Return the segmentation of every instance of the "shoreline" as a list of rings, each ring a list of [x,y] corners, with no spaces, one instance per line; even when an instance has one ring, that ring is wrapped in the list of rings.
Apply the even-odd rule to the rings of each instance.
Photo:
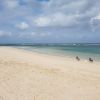
[[[84,62],[89,62],[89,56],[90,58],[93,58],[94,62],[100,62],[100,58],[98,58],[97,53],[95,57],[93,57],[93,55],[86,53],[84,57],[84,53],[78,53],[78,54],[70,54],[68,53],[68,56],[67,53],[65,55],[60,53],[56,53],[56,54],[54,52],[51,53],[50,51],[48,54],[47,52],[36,51],[36,50],[34,50],[34,47],[33,50],[23,49],[23,48],[16,48],[16,47],[11,47],[11,48],[19,49],[19,50],[24,50],[32,53],[43,54],[43,55],[56,56],[56,57],[62,57],[62,58],[66,58],[66,59],[72,59],[72,60],[75,59],[76,56],[79,56],[80,60]],[[86,57],[86,55],[88,56]],[[70,52],[71,53],[71,52]],[[92,56],[92,57],[91,57]],[[97,58],[98,58],[98,59]]]
[[[10,47],[0,47],[0,99],[3,100],[34,100],[81,100],[100,100],[100,62],[96,62],[92,63],[81,61],[76,61],[76,59],[70,59],[68,58],[55,56],[43,54],[32,52],[26,50],[18,49]]]

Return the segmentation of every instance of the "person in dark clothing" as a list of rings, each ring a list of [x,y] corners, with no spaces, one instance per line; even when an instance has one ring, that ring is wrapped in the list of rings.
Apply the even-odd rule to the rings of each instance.
[[[80,61],[80,59],[77,55],[76,57],[76,60],[79,61]]]
[[[91,58],[88,59],[90,60],[88,61],[93,62],[93,59]]]

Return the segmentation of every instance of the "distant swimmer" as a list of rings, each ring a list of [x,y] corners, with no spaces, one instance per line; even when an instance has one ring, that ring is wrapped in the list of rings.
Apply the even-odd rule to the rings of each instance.
[[[89,62],[93,62],[93,59],[91,58],[89,58]]]
[[[80,59],[77,55],[76,57],[76,60],[79,61],[80,61]]]

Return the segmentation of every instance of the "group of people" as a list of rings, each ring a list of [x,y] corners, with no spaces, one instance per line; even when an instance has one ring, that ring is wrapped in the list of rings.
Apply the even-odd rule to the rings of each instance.
[[[90,61],[88,62],[93,62],[93,59],[91,58],[87,59]],[[76,57],[76,60],[79,61],[80,61],[80,59],[77,55]]]

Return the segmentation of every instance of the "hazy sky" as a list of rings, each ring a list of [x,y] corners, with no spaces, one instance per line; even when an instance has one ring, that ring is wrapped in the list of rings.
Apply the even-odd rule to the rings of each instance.
[[[99,42],[100,44],[100,0],[0,0],[0,43],[27,43],[33,42],[31,43],[38,42],[63,42]]]

